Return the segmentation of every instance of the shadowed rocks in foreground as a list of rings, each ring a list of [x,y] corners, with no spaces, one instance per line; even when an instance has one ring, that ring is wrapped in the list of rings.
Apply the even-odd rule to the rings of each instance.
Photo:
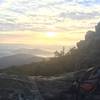
[[[69,81],[68,82],[67,77],[62,75],[63,76],[55,77],[48,77],[50,78],[42,77],[34,77],[36,76],[30,77],[14,76],[2,74],[0,76],[0,98],[1,98],[0,100],[64,100],[65,97],[66,99],[66,92],[65,93],[64,95],[64,91],[68,91],[67,90],[68,88],[71,84],[70,85],[71,80]]]

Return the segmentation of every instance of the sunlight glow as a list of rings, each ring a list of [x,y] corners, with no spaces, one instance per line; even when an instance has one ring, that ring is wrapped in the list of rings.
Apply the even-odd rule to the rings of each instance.
[[[55,37],[56,35],[56,33],[54,32],[47,32],[47,36],[50,37]]]

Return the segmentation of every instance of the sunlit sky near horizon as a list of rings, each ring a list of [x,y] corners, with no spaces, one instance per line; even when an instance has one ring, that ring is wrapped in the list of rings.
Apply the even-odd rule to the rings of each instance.
[[[91,29],[94,29],[95,25],[100,21],[100,0],[0,0],[0,43],[10,43],[21,44],[40,45],[48,45],[55,45],[68,46],[75,45],[76,42],[84,38],[86,32]]]

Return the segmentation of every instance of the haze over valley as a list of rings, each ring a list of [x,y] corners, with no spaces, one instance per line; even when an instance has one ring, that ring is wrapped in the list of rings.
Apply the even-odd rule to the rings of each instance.
[[[13,66],[17,66],[27,64],[34,62],[37,62],[44,61],[42,60],[50,57],[53,57],[54,56],[54,52],[52,50],[50,51],[51,50],[39,49],[33,48],[33,47],[29,45],[15,44],[0,44],[0,68],[5,68]]]

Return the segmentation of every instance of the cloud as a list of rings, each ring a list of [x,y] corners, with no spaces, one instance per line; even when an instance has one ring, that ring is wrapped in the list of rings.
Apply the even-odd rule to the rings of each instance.
[[[99,20],[100,12],[99,13],[100,9],[99,0],[15,0],[0,0],[1,5],[2,5],[0,9],[0,31],[28,31],[28,30],[32,31],[43,32],[52,30],[53,31],[66,31],[72,29],[73,26],[73,29],[78,29],[80,24],[82,25],[81,28],[87,25],[89,21],[89,24],[97,23],[97,20]],[[77,20],[79,23],[79,25],[76,25]],[[82,24],[83,20],[86,23]],[[88,4],[90,6],[85,6]],[[76,23],[73,23],[74,22]]]

